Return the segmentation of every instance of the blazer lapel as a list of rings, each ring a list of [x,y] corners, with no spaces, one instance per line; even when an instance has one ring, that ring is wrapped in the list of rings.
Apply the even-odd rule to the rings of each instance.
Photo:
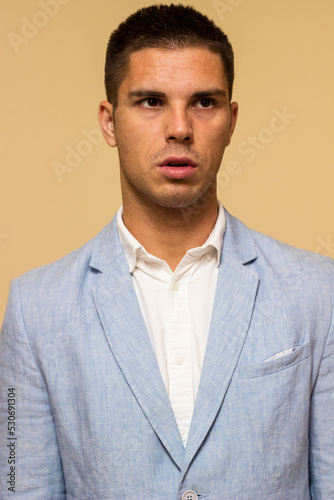
[[[105,242],[100,242],[99,247],[93,254],[91,266],[95,268],[101,268],[101,261],[105,261],[103,274],[94,288],[94,299],[110,348],[120,367],[133,393],[153,428],[177,465],[180,469],[185,452],[175,419],[141,312],[128,268],[127,262],[121,245],[118,236],[114,221],[111,228],[111,237],[102,254],[108,251],[108,266],[103,257],[96,258]]]
[[[195,407],[184,460],[182,467],[181,476],[183,477],[196,453],[206,436],[213,423],[222,404],[245,341],[251,317],[258,286],[258,275],[248,268],[244,264],[256,258],[256,254],[253,239],[245,226],[235,219],[226,214],[227,220],[222,256],[208,341]]]

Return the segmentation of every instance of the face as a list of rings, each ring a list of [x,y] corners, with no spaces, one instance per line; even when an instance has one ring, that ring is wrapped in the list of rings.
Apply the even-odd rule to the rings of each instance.
[[[216,176],[219,169],[225,148],[229,144],[237,118],[237,103],[229,104],[228,85],[220,56],[205,48],[193,47],[182,49],[173,49],[147,48],[131,54],[129,66],[125,77],[119,88],[117,109],[113,110],[112,105],[105,100],[100,104],[99,117],[102,131],[108,144],[117,147],[120,161],[123,206],[146,204],[157,205],[164,207],[186,207],[198,202],[210,192],[212,201],[216,204]]]

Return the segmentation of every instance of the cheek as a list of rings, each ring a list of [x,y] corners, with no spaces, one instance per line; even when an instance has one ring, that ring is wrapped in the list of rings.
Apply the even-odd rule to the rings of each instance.
[[[221,154],[224,150],[228,142],[228,132],[225,127],[217,127],[206,139],[206,144],[210,152],[211,151],[214,155],[218,155]]]
[[[216,117],[216,118],[210,122],[201,124],[201,135],[208,143],[213,144],[217,147],[217,145],[224,147],[228,139],[229,133],[230,124],[230,120],[228,116],[221,117]]]
[[[129,172],[132,171],[133,175],[140,175],[143,170],[147,171],[152,163],[152,158],[156,149],[157,142],[150,132],[140,127],[136,128],[132,127],[125,130],[118,129],[116,136],[118,153],[121,164],[124,169]]]
[[[220,167],[224,153],[228,140],[228,134],[225,129],[219,128],[210,138],[206,140],[205,144],[203,146],[204,150],[204,154],[207,158],[209,164],[213,170],[218,170]]]
[[[119,126],[117,135],[122,146],[122,147],[127,149],[127,151],[134,155],[139,155],[143,156],[156,146],[159,139],[159,135],[161,133],[154,124],[150,124],[134,123],[129,120],[124,120]]]

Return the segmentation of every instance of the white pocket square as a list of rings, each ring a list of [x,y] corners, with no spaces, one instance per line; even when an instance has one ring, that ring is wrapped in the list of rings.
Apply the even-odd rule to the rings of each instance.
[[[270,361],[273,360],[278,359],[291,353],[295,351],[300,346],[295,346],[280,352],[264,360],[264,362]]]

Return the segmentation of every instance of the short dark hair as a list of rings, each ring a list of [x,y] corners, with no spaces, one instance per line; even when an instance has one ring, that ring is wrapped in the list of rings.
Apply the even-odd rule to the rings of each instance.
[[[140,9],[131,15],[114,30],[110,37],[107,49],[105,67],[105,86],[108,101],[116,106],[119,87],[125,77],[131,53],[146,48],[163,48],[172,49],[192,47],[202,47],[207,48],[221,57],[228,82],[229,96],[231,100],[234,76],[234,56],[232,47],[225,33],[212,21],[208,17],[189,6],[170,4],[172,5],[154,5]]]

